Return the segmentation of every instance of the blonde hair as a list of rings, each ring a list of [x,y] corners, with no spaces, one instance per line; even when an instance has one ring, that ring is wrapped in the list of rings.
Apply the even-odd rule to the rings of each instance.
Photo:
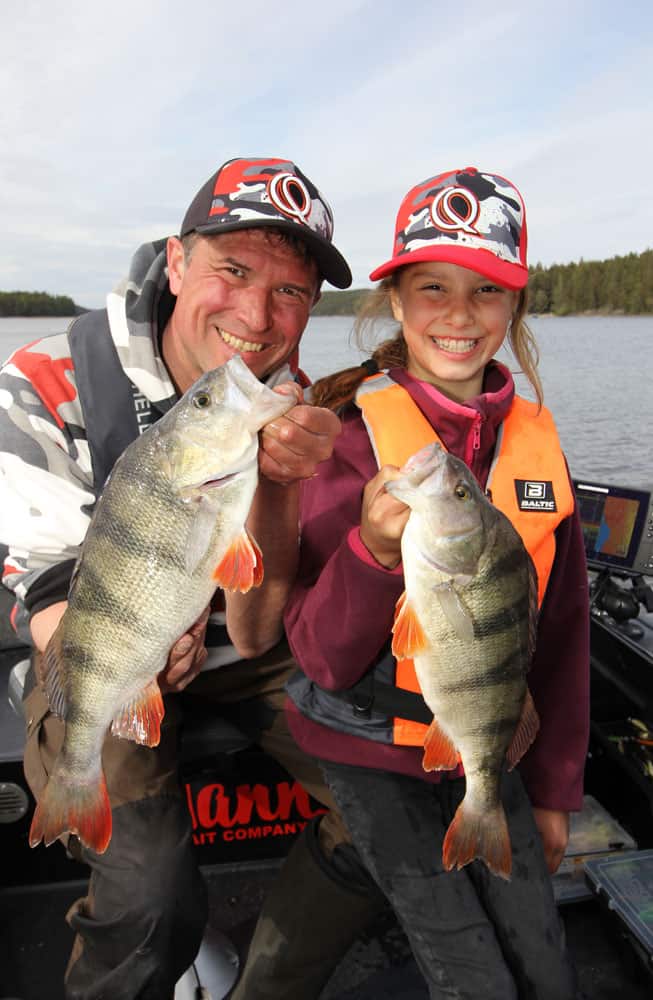
[[[536,396],[539,408],[543,405],[543,391],[537,368],[539,361],[539,353],[535,339],[525,321],[528,300],[527,287],[519,292],[517,307],[511,322],[507,337],[510,348],[522,372],[528,380]],[[360,365],[339,371],[316,381],[312,388],[311,397],[314,404],[334,410],[340,410],[354,399],[357,389],[374,365]],[[354,340],[362,351],[371,350],[368,336],[381,321],[391,319],[390,292],[397,286],[399,269],[382,281],[364,300],[358,311],[354,326]],[[401,326],[398,326],[394,336],[381,342],[371,353],[371,361],[377,365],[377,370],[407,366],[408,353]]]

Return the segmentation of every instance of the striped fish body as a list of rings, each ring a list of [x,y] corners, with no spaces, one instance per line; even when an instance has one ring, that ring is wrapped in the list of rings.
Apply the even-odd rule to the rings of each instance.
[[[258,480],[258,429],[293,406],[295,398],[274,393],[255,378],[237,356],[220,368],[203,375],[165,416],[128,447],[115,466],[95,510],[71,584],[68,607],[43,656],[43,679],[53,711],[66,720],[64,743],[48,783],[38,803],[30,832],[30,844],[50,843],[66,832],[76,833],[84,844],[101,854],[111,837],[111,814],[101,766],[101,749],[107,730],[147,746],[158,745],[164,708],[156,677],[165,666],[172,645],[198,619],[218,586],[245,591],[262,580],[262,555],[244,527]]]
[[[393,651],[398,658],[412,656],[423,696],[434,716],[425,741],[424,769],[449,770],[462,761],[466,780],[466,794],[447,832],[442,849],[445,868],[461,867],[478,856],[497,874],[509,879],[511,868],[510,840],[500,796],[500,775],[506,761],[513,767],[537,734],[538,720],[527,686],[537,618],[537,583],[533,564],[519,536],[508,519],[487,500],[466,465],[437,445],[429,445],[406,463],[403,478],[387,484],[388,490],[412,508],[401,543],[406,590],[399,604],[394,628]]]

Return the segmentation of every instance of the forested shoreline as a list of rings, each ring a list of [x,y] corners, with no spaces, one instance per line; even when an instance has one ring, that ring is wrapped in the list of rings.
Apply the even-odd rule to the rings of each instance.
[[[637,315],[653,313],[653,250],[647,250],[639,254],[633,253],[603,261],[581,261],[567,264],[544,267],[539,263],[531,268],[529,278],[529,312],[536,314],[551,314],[561,316],[576,314]],[[370,289],[353,289],[339,292],[325,290],[312,315],[354,315],[364,298],[370,293]]]
[[[562,316],[574,314],[595,313],[634,315],[653,313],[653,250],[647,250],[640,254],[633,253],[603,261],[584,261],[545,268],[538,264],[529,271],[529,311],[536,313],[551,313]]]
[[[7,317],[74,316],[86,311],[81,307],[77,306],[71,297],[63,295],[53,296],[45,292],[15,291],[0,292],[0,316]]]
[[[636,315],[653,313],[653,250],[647,250],[639,254],[633,253],[601,261],[583,261],[545,267],[538,263],[529,271],[529,312],[536,314],[549,314],[564,316],[577,314]],[[65,295],[53,296],[45,292],[11,291],[0,293],[0,317],[73,316],[87,311]],[[325,290],[313,311],[314,316],[354,315],[371,290],[365,287],[343,291]]]

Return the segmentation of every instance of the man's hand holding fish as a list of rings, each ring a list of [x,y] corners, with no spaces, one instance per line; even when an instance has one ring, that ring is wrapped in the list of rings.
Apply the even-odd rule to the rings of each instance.
[[[174,644],[170,652],[166,666],[157,678],[162,694],[183,690],[200,672],[208,657],[208,653],[205,643],[206,630],[210,613],[210,605],[207,606],[200,617]]]

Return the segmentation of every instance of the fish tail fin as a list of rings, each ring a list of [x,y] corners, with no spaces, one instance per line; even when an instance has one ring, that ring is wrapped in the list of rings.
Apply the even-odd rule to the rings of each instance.
[[[263,557],[260,548],[256,542],[249,534],[244,527],[241,532],[228,548],[225,554],[213,573],[213,578],[221,588],[231,590],[236,590],[245,593],[255,586],[259,586],[263,579]]]
[[[98,778],[73,785],[68,781],[59,781],[55,770],[39,798],[29,832],[29,847],[35,847],[42,839],[47,847],[59,837],[67,832],[76,834],[84,845],[99,854],[104,853],[111,839],[112,827],[112,815],[104,777],[101,771]]]
[[[458,809],[445,835],[443,846],[443,861],[445,869],[449,871],[455,867],[459,869],[476,858],[483,860],[492,873],[510,881],[512,862],[511,844],[504,808],[499,802],[495,810],[478,812],[463,800]]]

